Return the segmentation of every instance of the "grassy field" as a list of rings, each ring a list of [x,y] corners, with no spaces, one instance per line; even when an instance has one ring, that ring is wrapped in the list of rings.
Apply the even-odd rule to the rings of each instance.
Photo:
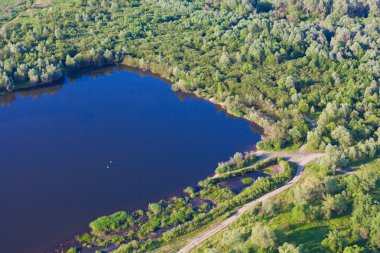
[[[294,224],[290,230],[285,234],[285,241],[292,244],[297,245],[303,245],[304,248],[307,248],[307,252],[311,253],[315,253],[322,252],[325,250],[321,245],[321,243],[326,236],[330,230],[339,229],[348,229],[350,220],[349,221],[350,215],[345,215],[340,217],[339,217],[328,220],[321,220],[312,222],[305,224]],[[270,221],[269,225],[277,226],[281,226],[283,224],[289,223],[289,220],[292,220],[292,212],[290,211],[281,214]]]
[[[4,0],[0,1],[0,25],[2,25],[10,21],[15,18],[18,14],[26,10],[27,7],[26,0]]]

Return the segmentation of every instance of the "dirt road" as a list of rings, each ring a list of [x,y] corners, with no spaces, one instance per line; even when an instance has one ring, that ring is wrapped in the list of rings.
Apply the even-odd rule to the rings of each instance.
[[[294,178],[289,182],[283,186],[275,190],[264,195],[259,198],[248,203],[241,207],[238,211],[228,218],[207,231],[201,233],[195,237],[190,240],[183,248],[177,252],[182,253],[190,252],[190,250],[197,246],[209,238],[225,228],[231,224],[244,213],[258,203],[266,200],[279,193],[284,191],[292,186],[299,181],[301,174],[305,165],[310,162],[318,158],[323,156],[323,154],[317,153],[309,153],[302,152],[303,149],[301,148],[301,152],[294,153],[280,152],[275,152],[271,153],[267,152],[263,152],[260,154],[264,154],[280,156],[289,159],[289,160],[298,164],[297,172]]]

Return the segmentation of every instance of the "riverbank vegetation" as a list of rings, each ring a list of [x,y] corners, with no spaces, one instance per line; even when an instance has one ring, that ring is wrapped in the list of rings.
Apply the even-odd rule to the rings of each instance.
[[[99,218],[90,223],[91,233],[86,233],[76,238],[79,244],[77,247],[91,248],[95,250],[103,247],[122,245],[117,252],[143,252],[157,248],[162,245],[170,243],[187,234],[197,230],[215,220],[229,215],[239,207],[252,200],[280,186],[291,179],[295,173],[295,166],[281,158],[264,158],[246,169],[242,168],[236,171],[244,170],[244,173],[233,174],[233,171],[215,176],[199,182],[197,187],[188,187],[184,189],[184,194],[168,200],[162,200],[156,203],[150,203],[147,210],[138,210],[128,213],[123,211]],[[278,165],[282,169],[272,174],[254,174],[274,164]],[[248,175],[252,177],[249,183],[241,183],[242,175]],[[238,188],[235,183],[239,183]]]

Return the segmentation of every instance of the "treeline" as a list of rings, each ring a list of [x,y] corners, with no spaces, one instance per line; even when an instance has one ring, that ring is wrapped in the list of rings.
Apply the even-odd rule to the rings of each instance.
[[[352,146],[370,139],[376,130],[373,126],[378,123],[378,84],[380,75],[379,54],[379,1],[282,1],[220,0],[205,1],[159,0],[108,1],[94,0],[71,0],[43,9],[35,9],[16,19],[11,26],[5,26],[0,29],[0,86],[6,92],[23,85],[51,82],[63,77],[66,72],[88,67],[99,67],[123,62],[140,68],[154,71],[173,82],[173,89],[192,92],[219,103],[230,112],[256,122],[265,129],[265,137],[260,144],[260,148],[275,149],[301,146],[313,124],[309,119],[323,113],[331,103],[338,107],[348,104],[352,113],[347,120],[354,122],[347,129],[353,137]],[[322,131],[316,138],[322,138],[324,143],[342,147]],[[322,141],[317,140],[318,148],[323,148]]]
[[[245,168],[238,169],[235,171],[228,171],[223,173],[223,174],[213,177],[208,178],[200,182],[200,186],[206,186],[208,185],[213,184],[232,178],[245,175],[251,172],[257,171],[255,172],[261,171],[266,168],[270,166],[275,164],[279,164],[282,170],[283,170],[287,169],[283,167],[286,165],[283,163],[284,159],[275,157],[269,157],[250,166]]]

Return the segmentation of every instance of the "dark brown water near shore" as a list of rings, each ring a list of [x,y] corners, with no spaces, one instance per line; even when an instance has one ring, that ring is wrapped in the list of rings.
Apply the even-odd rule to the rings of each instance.
[[[211,174],[219,161],[226,160],[236,151],[243,151],[253,148],[260,137],[247,121],[231,117],[210,103],[187,95],[173,93],[163,80],[118,68],[105,69],[72,75],[61,83],[6,95],[0,98],[0,137],[2,141],[0,145],[0,252],[44,252],[60,242],[71,238],[77,233],[85,231],[89,222],[95,218],[119,210],[129,210],[146,207],[148,203],[177,194],[184,188]]]

